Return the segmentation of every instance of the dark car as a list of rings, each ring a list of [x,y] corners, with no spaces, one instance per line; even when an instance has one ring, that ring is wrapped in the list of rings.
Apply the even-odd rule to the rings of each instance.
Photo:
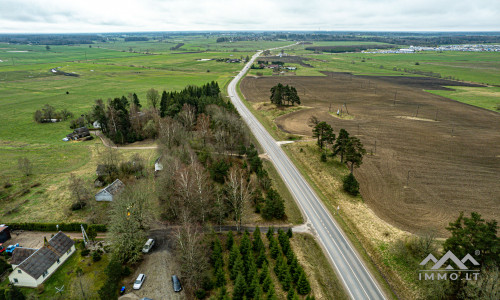
[[[181,284],[177,276],[175,275],[173,275],[172,278],[173,288],[174,292],[179,292],[183,289],[182,288]]]

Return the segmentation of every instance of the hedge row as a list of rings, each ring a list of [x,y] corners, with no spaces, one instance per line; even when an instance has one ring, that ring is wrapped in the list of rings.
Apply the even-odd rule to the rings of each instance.
[[[25,222],[23,223],[10,223],[6,224],[13,230],[41,231],[57,231],[57,224],[60,231],[73,232],[77,232],[81,231],[80,225],[82,224],[87,231],[89,225],[84,223],[32,223]],[[106,225],[102,224],[91,224],[90,227],[94,228],[98,232],[106,232],[107,230]]]

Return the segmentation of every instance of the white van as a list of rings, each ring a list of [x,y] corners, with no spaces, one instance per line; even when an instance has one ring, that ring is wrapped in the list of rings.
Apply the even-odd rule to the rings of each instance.
[[[154,239],[148,239],[144,246],[142,250],[143,253],[149,253],[152,248],[153,247],[155,242]]]

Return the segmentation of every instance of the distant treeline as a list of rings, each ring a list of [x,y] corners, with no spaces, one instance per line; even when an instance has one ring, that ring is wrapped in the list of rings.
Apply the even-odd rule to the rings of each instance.
[[[170,48],[170,50],[176,50],[183,46],[185,44],[183,43],[179,43],[175,46]]]
[[[314,46],[306,47],[305,50],[317,51],[324,52],[334,53],[355,52],[359,52],[363,50],[372,49],[381,49],[392,48],[395,46],[391,45],[379,45],[374,44],[370,45],[354,45],[324,46]]]
[[[142,36],[144,37],[142,37],[134,36],[132,37],[125,37],[124,40],[125,42],[134,41],[149,41],[149,38],[147,37]]]
[[[52,45],[62,45],[85,44],[91,44],[95,41],[105,41],[103,37],[98,35],[84,34],[19,34],[5,34],[0,36],[0,42],[3,42],[17,44],[29,44]]]

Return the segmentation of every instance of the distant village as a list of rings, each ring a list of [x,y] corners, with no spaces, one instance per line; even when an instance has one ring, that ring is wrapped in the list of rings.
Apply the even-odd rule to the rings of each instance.
[[[444,45],[436,47],[431,47],[413,46],[396,50],[392,50],[382,49],[378,50],[362,51],[362,53],[401,53],[405,54],[410,53],[414,53],[424,51],[451,51],[474,52],[500,52],[500,45],[493,45],[471,44],[465,44],[461,45]]]

